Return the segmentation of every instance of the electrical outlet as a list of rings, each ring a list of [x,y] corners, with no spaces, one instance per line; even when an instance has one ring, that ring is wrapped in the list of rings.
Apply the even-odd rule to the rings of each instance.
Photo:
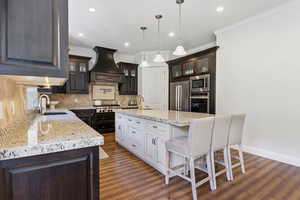
[[[78,103],[78,99],[76,97],[74,100],[75,103]]]
[[[4,117],[3,114],[4,116],[3,111],[3,105],[1,101],[0,104],[0,119],[1,121]]]

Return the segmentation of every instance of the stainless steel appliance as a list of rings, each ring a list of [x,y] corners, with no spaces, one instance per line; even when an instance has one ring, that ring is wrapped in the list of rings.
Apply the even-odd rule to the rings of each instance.
[[[186,112],[190,111],[190,82],[188,81],[183,81],[181,82],[176,82],[170,83],[170,109],[173,110],[182,111],[186,111]]]
[[[210,93],[208,92],[202,92],[198,93],[192,93],[191,98],[190,96],[191,102],[191,112],[208,113],[210,113]]]
[[[206,75],[194,76],[190,78],[191,93],[195,93],[208,92],[210,91],[210,74],[204,74]]]
[[[190,91],[191,95],[190,100],[190,107],[191,112],[208,113],[210,113],[210,74],[204,74],[206,75],[195,76],[190,78]]]

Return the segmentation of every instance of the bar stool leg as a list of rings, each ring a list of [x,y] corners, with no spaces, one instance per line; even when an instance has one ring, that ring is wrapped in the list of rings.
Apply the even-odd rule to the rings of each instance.
[[[196,183],[195,173],[194,160],[192,157],[190,160],[190,166],[191,182],[192,188],[193,200],[197,200],[197,196]]]
[[[170,162],[170,158],[171,154],[168,150],[167,152],[166,159],[167,164],[166,168],[165,183],[166,184],[168,185],[169,183],[169,176]]]
[[[239,154],[239,158],[241,165],[241,169],[242,173],[245,173],[245,166],[244,162],[243,153],[241,145],[239,145],[238,148]]]
[[[231,151],[230,146],[228,146],[226,151],[227,153],[227,157],[228,161],[227,159],[229,168],[230,176],[230,180],[232,181],[234,177],[233,175],[232,164],[231,155]]]
[[[184,175],[187,176],[189,171],[189,159],[187,158],[185,158],[184,172]]]
[[[231,166],[229,165],[228,158],[228,151],[227,153],[228,148],[226,146],[223,150],[223,154],[224,160],[226,171],[226,176],[228,181],[231,181],[231,171],[230,173]]]
[[[207,168],[209,179],[211,191],[214,191],[216,188],[216,184],[215,169],[214,165],[212,161],[214,161],[211,158],[211,153],[208,153],[206,156],[206,160]]]

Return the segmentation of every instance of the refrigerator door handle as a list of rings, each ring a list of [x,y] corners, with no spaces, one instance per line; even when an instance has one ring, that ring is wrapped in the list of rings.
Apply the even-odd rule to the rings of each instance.
[[[177,84],[176,89],[176,110],[180,109],[179,108],[179,103],[178,105],[179,101],[179,88]]]

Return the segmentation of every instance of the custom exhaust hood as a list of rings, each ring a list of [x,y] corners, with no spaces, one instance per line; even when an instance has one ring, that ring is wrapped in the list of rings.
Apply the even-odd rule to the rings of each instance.
[[[91,71],[91,80],[94,82],[107,82],[118,83],[122,83],[124,79],[124,74],[118,67],[114,60],[114,53],[118,50],[102,47],[97,46],[92,49],[96,52],[96,56],[97,56],[95,64],[92,70]]]

